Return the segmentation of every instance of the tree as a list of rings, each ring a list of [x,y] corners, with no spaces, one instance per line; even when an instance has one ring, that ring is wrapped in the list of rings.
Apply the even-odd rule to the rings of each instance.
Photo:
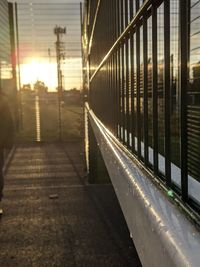
[[[48,92],[48,88],[45,84],[44,82],[37,80],[35,84],[34,85],[34,91],[38,93],[39,94],[43,93],[47,93]]]
[[[29,84],[24,84],[21,89],[21,91],[22,91],[26,92],[31,91],[31,85]]]

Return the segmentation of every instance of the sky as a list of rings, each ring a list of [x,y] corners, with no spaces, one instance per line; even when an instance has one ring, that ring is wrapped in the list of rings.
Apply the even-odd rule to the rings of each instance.
[[[17,0],[18,6],[19,47],[20,69],[21,85],[29,83],[33,84],[38,80],[43,80],[50,90],[56,90],[57,84],[57,71],[55,46],[56,38],[53,31],[56,25],[67,28],[67,34],[62,36],[63,48],[63,53],[65,54],[65,58],[62,62],[63,85],[66,90],[76,87],[76,88],[80,89],[82,82],[81,69],[82,65],[81,54],[81,42],[80,19],[80,0],[61,0],[57,1],[53,0],[31,0]]]

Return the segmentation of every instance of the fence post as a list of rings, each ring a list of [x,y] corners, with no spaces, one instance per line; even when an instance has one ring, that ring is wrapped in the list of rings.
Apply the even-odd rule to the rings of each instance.
[[[94,133],[91,125],[89,121],[88,123],[88,127],[89,145],[89,173],[88,182],[92,184],[99,184],[106,183],[110,183],[110,180],[109,175],[107,170],[102,156],[100,150]]]

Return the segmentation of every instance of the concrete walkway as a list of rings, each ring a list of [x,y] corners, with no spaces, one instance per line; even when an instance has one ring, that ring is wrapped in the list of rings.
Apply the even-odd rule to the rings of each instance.
[[[56,144],[30,145],[18,146],[12,160],[6,176],[3,205],[4,209],[4,214],[0,221],[0,266],[9,267],[27,267],[31,266],[40,267],[45,266],[68,267],[72,266],[99,267],[108,267],[127,266],[139,267],[140,265],[134,246],[129,238],[129,234],[120,209],[111,185],[85,185],[83,179],[83,165],[80,144],[76,143],[62,145]]]

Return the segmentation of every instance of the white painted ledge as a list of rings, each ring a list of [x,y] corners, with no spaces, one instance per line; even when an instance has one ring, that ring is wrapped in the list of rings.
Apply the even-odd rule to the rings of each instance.
[[[200,234],[196,227],[186,217],[178,207],[170,201],[166,195],[154,185],[148,177],[146,172],[140,168],[136,161],[132,160],[114,141],[110,134],[98,120],[90,110],[89,118],[102,154],[123,212],[132,237],[142,263],[143,267],[200,267]]]

